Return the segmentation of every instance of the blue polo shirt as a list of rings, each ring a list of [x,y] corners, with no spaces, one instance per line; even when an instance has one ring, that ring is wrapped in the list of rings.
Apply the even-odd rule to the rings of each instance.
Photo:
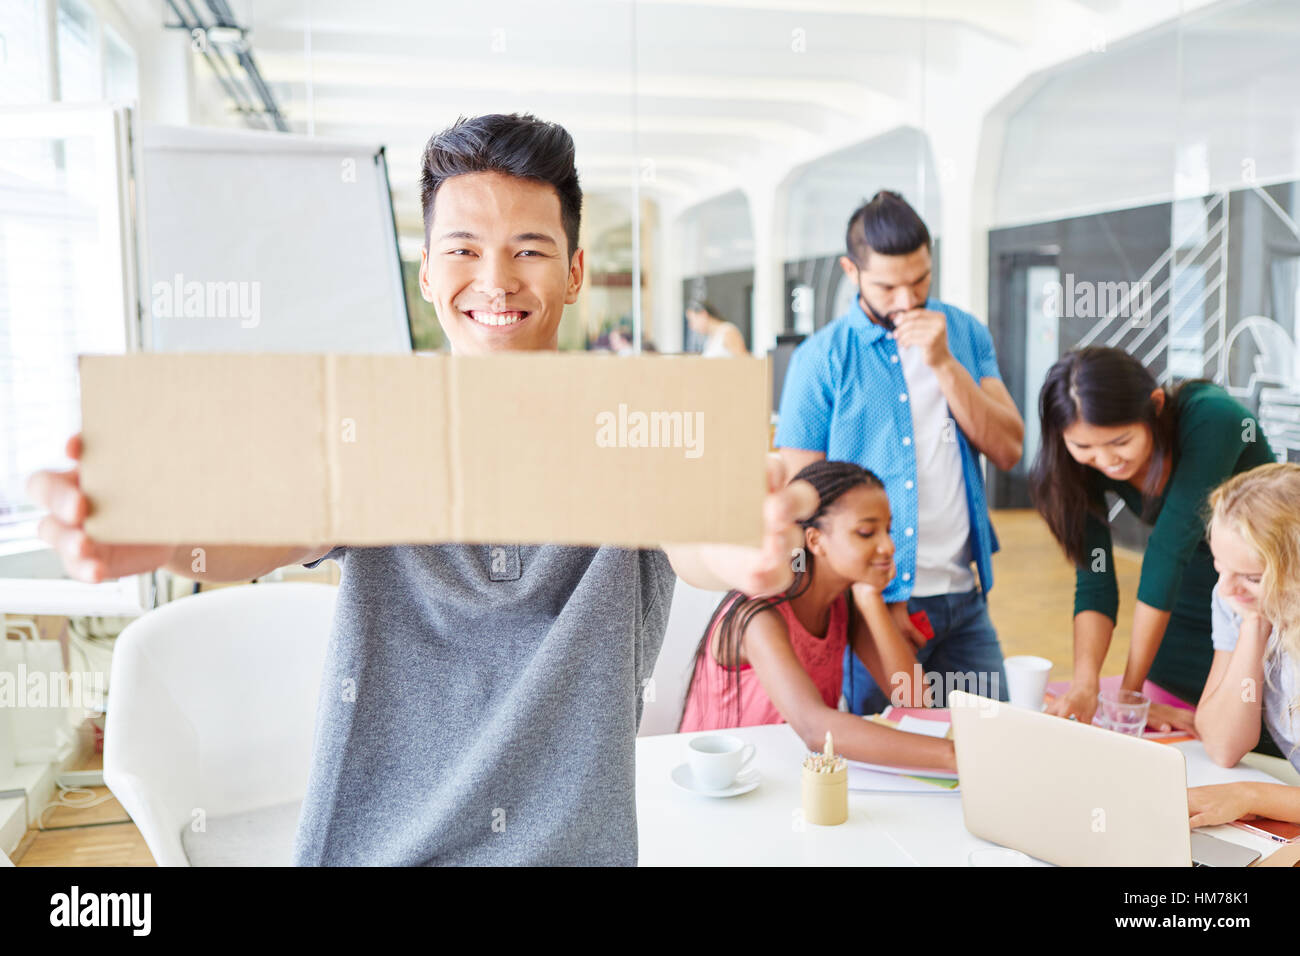
[[[851,310],[801,343],[793,353],[783,386],[775,446],[824,452],[828,460],[855,462],[882,478],[890,503],[895,528],[918,526],[917,465],[912,441],[913,425],[908,391],[894,337],[867,317],[856,297]],[[956,428],[971,529],[971,552],[985,593],[993,584],[991,555],[1000,548],[990,521],[979,457],[960,428]],[[924,308],[945,314],[949,351],[979,384],[985,378],[1001,379],[990,333],[972,314],[930,298]],[[882,596],[890,603],[904,601],[911,595],[916,569],[917,537],[895,536],[897,574]]]

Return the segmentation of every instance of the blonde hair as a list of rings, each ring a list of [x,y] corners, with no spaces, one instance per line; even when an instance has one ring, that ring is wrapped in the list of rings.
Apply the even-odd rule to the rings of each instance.
[[[1259,606],[1261,614],[1278,633],[1275,653],[1289,657],[1292,668],[1300,671],[1300,463],[1270,463],[1234,476],[1211,492],[1209,531],[1217,524],[1234,530],[1259,556],[1264,566],[1261,582]],[[1300,695],[1288,702],[1287,712],[1292,721],[1300,707]],[[1296,673],[1296,686],[1300,688],[1300,674]],[[1292,749],[1300,746],[1298,739]]]

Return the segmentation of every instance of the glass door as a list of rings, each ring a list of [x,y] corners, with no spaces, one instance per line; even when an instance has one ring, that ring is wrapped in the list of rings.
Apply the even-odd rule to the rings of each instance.
[[[995,342],[1005,383],[1021,410],[1025,421],[1024,452],[1020,461],[1011,472],[1003,472],[991,466],[987,470],[986,479],[991,490],[991,505],[996,508],[1030,508],[1027,477],[1039,446],[1038,392],[1048,370],[1061,355],[1060,330],[1061,272],[1056,254],[1052,252],[1004,254],[998,258],[990,305],[990,328]]]

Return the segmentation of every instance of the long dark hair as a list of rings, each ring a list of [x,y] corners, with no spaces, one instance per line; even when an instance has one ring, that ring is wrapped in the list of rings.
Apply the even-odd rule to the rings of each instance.
[[[1119,348],[1089,347],[1071,351],[1051,366],[1039,394],[1040,446],[1029,476],[1031,499],[1070,560],[1077,566],[1085,564],[1084,544],[1087,514],[1091,512],[1106,522],[1104,497],[1089,475],[1090,467],[1075,461],[1066,447],[1062,432],[1080,420],[1094,426],[1109,427],[1138,423],[1149,426],[1154,440],[1142,493],[1144,521],[1152,520],[1166,459],[1176,458],[1176,393],[1166,392],[1163,408],[1158,412],[1151,395],[1159,385],[1152,374],[1138,359]]]
[[[738,690],[741,642],[747,626],[756,614],[802,595],[811,586],[813,570],[813,556],[805,551],[803,569],[797,570],[790,586],[783,594],[771,597],[750,598],[735,589],[727,592],[708,622],[693,658],[691,674],[678,723],[680,729],[699,667],[701,656],[710,653],[710,641],[717,625],[721,636],[719,655],[726,677],[723,694],[729,689]],[[815,512],[799,523],[805,530],[810,527],[823,528],[823,518],[839,498],[849,491],[860,486],[884,490],[883,482],[871,471],[849,462],[819,460],[807,465],[795,476],[794,480],[807,480],[819,494],[819,504]],[[735,696],[736,713],[732,726],[740,726],[740,700],[737,692]]]

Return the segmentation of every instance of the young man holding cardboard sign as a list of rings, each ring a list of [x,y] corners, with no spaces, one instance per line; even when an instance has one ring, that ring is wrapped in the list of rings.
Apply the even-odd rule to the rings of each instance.
[[[759,548],[722,544],[647,548],[457,544],[346,546],[161,545],[109,543],[87,536],[92,491],[88,455],[80,472],[41,472],[28,484],[32,496],[50,510],[39,532],[58,551],[70,575],[92,581],[162,568],[206,580],[247,580],[288,564],[337,559],[344,572],[321,686],[315,752],[293,855],[298,864],[634,864],[637,857],[634,741],[641,714],[642,692],[662,644],[676,573],[698,587],[758,594],[782,591],[793,578],[789,557],[804,538],[796,520],[816,509],[815,492],[804,482],[785,484],[779,461],[770,461]],[[422,187],[426,235],[419,280],[458,357],[555,350],[563,306],[576,300],[585,265],[577,241],[581,202],[570,135],[561,127],[525,116],[491,115],[460,122],[431,139],[425,151]],[[705,432],[708,455],[726,454],[727,433]],[[68,443],[69,457],[83,459],[79,436]],[[520,472],[507,477],[518,487],[535,479]],[[202,549],[205,572],[194,571],[194,551]],[[597,421],[590,421],[592,447],[597,449]],[[331,363],[331,376],[355,368]]]

